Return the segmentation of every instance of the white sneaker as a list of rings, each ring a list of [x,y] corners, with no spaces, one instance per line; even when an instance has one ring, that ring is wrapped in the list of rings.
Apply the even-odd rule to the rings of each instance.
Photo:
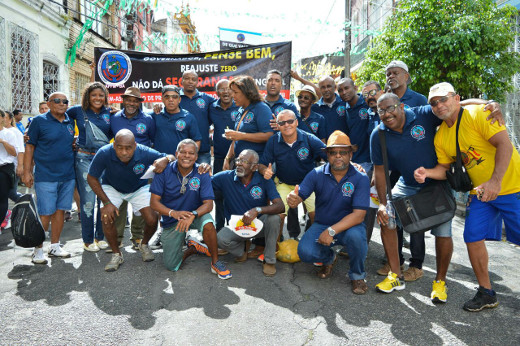
[[[118,270],[119,267],[124,261],[122,254],[123,253],[114,253],[111,258],[110,260],[105,267],[105,271],[110,272],[112,272]]]
[[[42,248],[35,248],[33,253],[32,256],[32,263],[39,264],[47,264],[48,262],[44,255],[44,253]]]
[[[96,245],[101,249],[103,249],[103,250],[108,248],[109,246],[107,242],[103,240],[97,241],[99,240],[95,240]]]
[[[55,243],[57,244],[51,244],[48,251],[48,256],[54,257],[58,257],[65,258],[71,257],[71,254],[67,252],[61,248],[60,243]]]
[[[160,238],[162,234],[162,228],[159,228],[151,239],[150,238],[149,245],[152,250],[153,248],[153,250],[162,248],[162,244],[160,240]]]
[[[100,251],[100,249],[96,243],[92,243],[87,246],[84,242],[84,247],[83,245],[84,250],[91,252],[96,252]]]

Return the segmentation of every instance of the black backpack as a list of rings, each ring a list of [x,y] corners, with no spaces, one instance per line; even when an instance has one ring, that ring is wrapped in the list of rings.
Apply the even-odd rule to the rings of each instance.
[[[24,194],[13,207],[11,219],[11,228],[16,245],[26,248],[36,247],[44,242],[45,238],[45,231],[38,214],[32,194]]]

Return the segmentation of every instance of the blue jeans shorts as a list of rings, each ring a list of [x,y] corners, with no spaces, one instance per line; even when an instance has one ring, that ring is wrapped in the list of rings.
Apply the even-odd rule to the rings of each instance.
[[[75,179],[61,182],[35,182],[34,186],[37,200],[37,207],[39,215],[53,215],[58,210],[70,210],[72,207],[72,203],[75,184]]]

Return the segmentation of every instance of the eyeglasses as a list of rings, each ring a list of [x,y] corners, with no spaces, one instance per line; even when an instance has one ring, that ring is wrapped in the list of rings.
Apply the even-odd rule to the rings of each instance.
[[[295,119],[291,119],[289,120],[283,121],[279,121],[276,123],[280,126],[284,126],[287,122],[287,124],[292,124],[297,120]]]
[[[385,115],[385,113],[390,112],[394,112],[395,110],[401,103],[397,104],[390,106],[385,109],[379,108],[377,111],[377,113],[381,116]]]
[[[165,95],[161,97],[166,100],[171,99],[176,100],[174,99],[178,99],[181,97],[178,95]]]
[[[299,101],[300,99],[307,100],[312,100],[313,98],[309,96],[306,96],[298,95],[297,99],[298,97]]]
[[[238,158],[234,160],[234,161],[236,165],[240,164],[245,165],[253,165],[258,163],[256,162],[249,161],[242,159]]]
[[[56,104],[64,103],[62,104],[66,105],[70,102],[66,99],[55,98],[50,100],[48,100]]]
[[[369,97],[370,96],[375,96],[378,91],[375,89],[373,89],[367,92],[363,93],[362,94],[363,98],[365,98],[365,99]]]
[[[449,95],[439,98],[438,100],[432,101],[429,103],[431,107],[435,107],[440,103],[446,103],[450,97],[455,96],[453,95]]]
[[[230,92],[231,90],[230,88],[226,88],[224,89],[218,89],[217,92],[220,93]]]
[[[353,151],[347,150],[327,150],[327,154],[331,156],[337,156],[339,154],[340,156],[344,156],[348,155]]]

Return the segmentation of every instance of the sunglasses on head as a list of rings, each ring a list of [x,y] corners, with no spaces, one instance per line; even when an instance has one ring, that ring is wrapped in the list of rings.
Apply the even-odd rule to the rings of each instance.
[[[56,104],[64,103],[62,104],[66,105],[70,102],[66,99],[55,98],[48,101],[55,103]]]
[[[297,120],[295,119],[291,119],[289,120],[283,121],[279,121],[276,123],[280,126],[284,126],[287,122],[287,124],[292,124]]]

